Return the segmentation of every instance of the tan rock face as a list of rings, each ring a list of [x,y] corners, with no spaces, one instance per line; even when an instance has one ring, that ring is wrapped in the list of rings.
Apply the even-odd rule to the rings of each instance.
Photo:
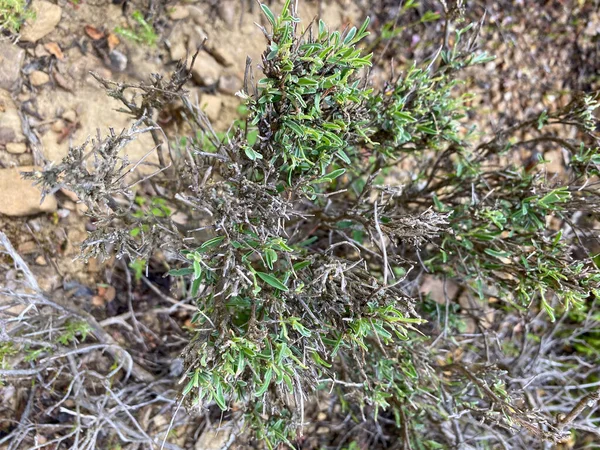
[[[218,81],[222,69],[219,63],[210,55],[204,52],[200,52],[197,57],[192,68],[192,75],[195,82],[202,86],[209,86],[214,84]]]
[[[22,154],[26,152],[27,148],[26,144],[24,143],[16,143],[12,142],[6,144],[6,149],[8,153],[15,154]]]
[[[174,5],[168,12],[169,17],[173,20],[181,20],[187,18],[190,14],[188,9],[187,6],[183,5]]]
[[[19,77],[19,73],[24,60],[25,51],[16,45],[8,42],[0,42],[0,89],[12,90]]]
[[[21,121],[16,106],[9,93],[0,89],[0,145],[5,145],[12,142],[24,142],[25,140],[22,129]]]
[[[42,38],[54,30],[60,21],[62,14],[62,10],[59,6],[44,0],[34,0],[31,5],[31,9],[35,14],[34,18],[27,20],[21,30],[21,40],[27,42],[35,42]]]
[[[200,102],[201,109],[205,112],[209,119],[214,122],[218,120],[222,107],[222,101],[220,97],[215,95],[203,95]]]
[[[50,80],[49,75],[44,72],[40,71],[33,71],[30,75],[30,81],[33,86],[40,86],[45,84],[49,82]]]
[[[24,180],[21,175],[21,171],[31,171],[37,169],[33,167],[21,167],[17,168],[0,169],[0,214],[11,216],[24,216],[36,214],[43,212],[54,212],[57,208],[57,203],[54,195],[48,195],[41,204],[41,194],[39,188],[33,185],[32,180]]]

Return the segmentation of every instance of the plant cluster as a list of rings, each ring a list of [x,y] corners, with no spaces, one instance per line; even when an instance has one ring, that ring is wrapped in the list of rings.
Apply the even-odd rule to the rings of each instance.
[[[26,20],[34,17],[34,13],[28,9],[26,0],[0,0],[0,31],[7,31],[8,33],[17,34],[21,26]]]
[[[366,35],[369,21],[343,32],[329,30],[323,22],[303,28],[289,0],[278,17],[264,4],[260,5],[269,25],[262,29],[268,46],[262,58],[263,77],[255,87],[249,69],[242,92],[248,116],[220,139],[201,112],[180,91],[190,73],[182,64],[170,81],[156,76],[151,84],[136,86],[102,82],[139,120],[135,129],[97,141],[92,152],[76,147],[62,163],[37,175],[46,192],[67,185],[87,204],[99,227],[84,245],[90,255],[115,253],[134,259],[148,259],[157,249],[169,254],[173,277],[182,277],[198,310],[192,319],[193,334],[185,351],[182,400],[192,409],[217,407],[249,428],[255,437],[272,449],[282,442],[294,447],[307,423],[307,407],[324,392],[329,392],[349,420],[370,423],[385,446],[385,430],[394,429],[406,448],[440,448],[475,439],[480,430],[494,429],[498,435],[524,430],[538,439],[560,441],[595,392],[555,419],[523,401],[523,387],[510,381],[526,366],[505,364],[489,348],[462,358],[453,335],[459,326],[454,307],[463,296],[502,312],[515,311],[523,317],[541,312],[540,320],[550,322],[596,305],[600,274],[588,242],[596,238],[592,226],[600,207],[596,179],[600,161],[593,111],[598,104],[592,95],[577,95],[569,105],[519,122],[478,143],[468,115],[468,95],[456,95],[460,70],[491,60],[489,55],[477,51],[478,24],[458,28],[430,60],[412,66],[377,90],[368,81],[371,56],[362,54],[359,44]],[[124,182],[132,167],[117,154],[144,122],[161,149],[168,148],[170,164],[162,163],[152,181],[160,198],[147,204],[135,201],[134,183]],[[163,141],[147,113],[179,96],[192,135],[177,145]],[[418,287],[424,275],[453,282],[461,288],[443,307],[419,296]],[[564,174],[549,175],[541,152],[522,165],[523,151],[558,147],[568,156]],[[173,210],[185,210],[196,226],[184,230],[169,219]],[[124,96],[127,89],[141,91],[141,104]],[[568,127],[577,138],[562,137]],[[523,330],[523,356],[529,335]],[[93,171],[87,162],[94,155]]]

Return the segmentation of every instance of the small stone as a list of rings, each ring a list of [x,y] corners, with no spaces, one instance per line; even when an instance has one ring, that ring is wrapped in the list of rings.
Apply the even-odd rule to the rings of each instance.
[[[180,225],[186,225],[188,221],[188,215],[182,211],[178,211],[170,217],[173,222]]]
[[[40,43],[35,47],[34,53],[37,58],[40,58],[44,56],[48,56],[49,54],[44,45]]]
[[[33,13],[33,17],[26,21],[21,30],[21,40],[25,42],[35,42],[52,32],[56,27],[60,21],[62,13],[61,7],[44,0],[34,0],[31,5],[30,9]]]
[[[202,51],[197,57],[192,68],[192,75],[195,82],[202,86],[209,86],[214,85],[218,81],[221,71],[221,67],[213,57]]]
[[[231,429],[225,429],[205,429],[196,442],[194,448],[196,450],[219,450],[225,447],[231,435]]]
[[[206,114],[211,121],[216,121],[219,117],[222,107],[222,101],[220,97],[215,95],[203,95],[201,102],[201,108]]]
[[[6,145],[9,143],[14,141],[16,137],[15,131],[11,128],[5,127],[0,126],[0,145]]]
[[[107,302],[109,302],[113,301],[116,297],[116,291],[115,287],[108,285],[110,286],[102,286],[98,288],[98,295],[102,296]]]
[[[92,305],[96,307],[103,307],[105,303],[104,299],[100,296],[93,296],[92,299]]]
[[[207,42],[207,50],[216,61],[225,67],[229,67],[235,64],[235,59],[223,48],[217,45],[213,46]]]
[[[27,148],[26,144],[22,143],[17,143],[11,142],[6,144],[6,149],[8,153],[15,154],[22,154],[26,152]]]
[[[185,59],[187,54],[187,50],[185,44],[182,42],[177,42],[173,44],[172,44],[169,50],[170,52],[171,60],[173,61],[177,61]]]
[[[190,5],[189,4],[188,9],[189,15],[196,24],[200,25],[204,24],[209,17],[209,11],[210,5],[203,3],[200,4]]]
[[[114,49],[109,55],[110,60],[111,64],[111,67],[114,71],[121,72],[125,71],[128,63],[128,59],[126,55]]]
[[[237,76],[233,75],[224,75],[219,80],[219,91],[225,94],[231,95],[235,95],[242,87],[242,82]]]
[[[64,129],[66,125],[64,121],[59,119],[54,122],[51,127],[52,131],[56,132],[57,133],[61,133]]]
[[[77,113],[73,110],[67,110],[62,114],[62,118],[72,123],[75,123],[77,120]]]
[[[67,218],[70,214],[71,211],[67,209],[63,208],[57,210],[57,214],[60,219],[62,219]]]
[[[218,13],[222,20],[229,26],[233,25],[235,18],[235,5],[233,1],[229,0],[222,0],[219,4],[218,9]]]
[[[31,73],[29,77],[30,77],[30,81],[33,86],[40,86],[45,84],[49,82],[50,80],[49,75],[44,72],[36,70]]]
[[[6,42],[0,42],[0,89],[11,90],[14,88],[17,81],[19,79],[21,67],[23,63],[25,55],[25,51],[17,45]]]
[[[21,121],[18,110],[9,92],[0,89],[0,145],[5,145],[10,142],[24,142],[25,138],[23,134]]]
[[[41,202],[41,193],[38,187],[34,186],[32,180],[26,180],[22,178],[21,171],[35,171],[36,167],[19,167],[15,168],[0,169],[0,213],[9,216],[24,216],[36,214],[43,212],[54,212],[57,208],[56,198],[52,195],[47,195],[43,202]]]
[[[183,5],[175,5],[170,9],[168,13],[169,17],[173,20],[181,20],[186,18],[189,17],[190,13],[187,7]]]
[[[17,248],[17,249],[20,254],[29,254],[33,253],[37,251],[38,247],[36,242],[32,240],[31,240],[20,243]]]
[[[40,255],[35,259],[35,263],[40,266],[46,266],[47,264],[47,262],[44,256]]]
[[[19,166],[29,166],[34,164],[34,159],[32,154],[30,153],[26,153],[18,155],[18,160]]]

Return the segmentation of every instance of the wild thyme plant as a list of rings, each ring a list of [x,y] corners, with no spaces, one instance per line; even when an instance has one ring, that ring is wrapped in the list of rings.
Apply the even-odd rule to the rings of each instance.
[[[170,273],[187,281],[198,310],[192,321],[196,329],[184,355],[183,399],[190,408],[217,406],[240,420],[271,449],[284,442],[292,446],[307,422],[306,408],[318,392],[330,392],[352,420],[396,427],[408,448],[439,448],[444,439],[430,423],[457,423],[463,410],[484,423],[513,431],[523,427],[539,438],[560,440],[567,424],[525,407],[520,401],[521,389],[510,389],[506,381],[507,369],[484,359],[464,361],[452,349],[452,329],[435,330],[439,314],[418,296],[416,288],[423,273],[454,281],[463,293],[484,301],[494,297],[498,308],[545,312],[550,322],[558,312],[581,307],[597,294],[600,273],[581,239],[592,234],[581,218],[598,213],[597,173],[600,161],[592,112],[598,105],[592,96],[578,96],[567,107],[521,121],[477,145],[467,114],[468,95],[457,95],[458,71],[491,59],[476,49],[477,25],[457,29],[450,45],[444,46],[430,60],[413,66],[375,91],[367,79],[372,55],[363,55],[359,47],[369,25],[331,32],[323,22],[303,28],[288,0],[279,16],[261,4],[270,28],[262,30],[269,44],[262,58],[263,77],[254,87],[249,72],[241,95],[248,112],[247,121],[220,140],[202,113],[180,94],[194,137],[184,140],[181,159],[169,148],[172,166],[153,181],[167,187],[157,215],[133,201],[132,186],[121,187],[125,163],[99,163],[99,168],[122,168],[113,177],[104,171],[102,185],[91,191],[93,175],[80,162],[84,151],[76,148],[64,162],[41,176],[47,190],[67,185],[87,201],[102,226],[86,244],[92,252],[104,252],[115,242],[120,257],[147,258],[156,247],[178,253],[179,266]],[[181,65],[170,82],[156,76],[152,85],[133,86],[102,82],[141,120],[142,110],[124,98],[125,89],[140,89],[145,102],[160,108],[159,92],[179,91],[189,72]],[[542,157],[525,167],[519,162],[523,148],[558,146],[569,155],[564,176],[548,177]],[[170,205],[187,211],[199,225],[190,233],[169,222]],[[113,135],[99,147],[108,149],[126,142],[126,137]],[[578,141],[560,137],[566,127],[576,128]],[[101,154],[114,162],[116,151]],[[114,196],[130,199],[117,205]]]

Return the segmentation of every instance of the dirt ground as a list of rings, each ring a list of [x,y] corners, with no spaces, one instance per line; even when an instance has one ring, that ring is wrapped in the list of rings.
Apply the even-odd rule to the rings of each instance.
[[[265,24],[255,3],[235,0],[195,0],[157,5],[153,24],[157,37],[156,45],[135,41],[114,30],[136,28],[132,13],[145,5],[127,1],[91,0],[33,0],[31,6],[38,14],[24,25],[19,38],[0,34],[0,227],[26,262],[44,291],[63,296],[94,316],[115,341],[133,347],[132,353],[149,369],[179,374],[172,363],[185,339],[185,327],[191,316],[190,309],[180,308],[161,315],[151,311],[170,308],[178,292],[162,278],[163,268],[151,268],[148,278],[155,285],[133,284],[128,293],[123,261],[79,260],[79,245],[93,227],[77,197],[69,191],[54,192],[41,203],[38,191],[18,173],[60,162],[69,149],[113,128],[117,132],[132,125],[129,116],[117,111],[119,103],[109,97],[90,72],[107,79],[133,84],[148,79],[151,74],[167,75],[181,58],[191,55],[207,39],[193,67],[193,83],[187,86],[190,97],[202,107],[217,130],[224,132],[239,114],[240,99],[234,94],[242,88],[246,56],[250,57],[257,73],[266,40],[254,22]],[[577,88],[589,90],[598,87],[600,16],[596,2],[569,0],[550,2],[519,0],[498,2],[466,1],[467,20],[479,20],[486,12],[481,35],[482,46],[499,57],[482,68],[468,71],[463,88],[473,93],[473,103],[486,120],[479,125],[482,131],[491,130],[534,112],[566,103]],[[371,15],[373,30],[390,20],[407,26],[386,46],[371,38],[366,45],[373,45],[380,64],[373,68],[374,79],[381,81],[388,76],[393,65],[398,72],[413,60],[429,56],[436,48],[422,31],[431,28],[430,36],[439,36],[441,24],[432,23],[408,26],[425,9],[440,10],[439,2],[423,2],[422,7],[398,19],[398,2],[337,0],[321,1],[300,0],[300,15],[306,23],[318,15],[333,29],[361,23],[366,15]],[[228,443],[229,430],[214,431],[203,418],[176,428],[171,442],[180,448],[219,449]],[[27,393],[20,388],[0,385],[0,414],[21,414],[26,407]],[[149,430],[165,429],[170,421],[171,404],[154,408],[148,405],[142,415]],[[154,145],[150,136],[143,136],[125,149],[133,162],[143,157]],[[174,141],[185,129],[166,112],[160,123]],[[560,171],[563,155],[556,150],[546,156],[554,161],[554,171]],[[431,279],[424,290],[435,296],[441,286]],[[42,444],[52,437],[38,432],[36,448],[51,448]],[[316,412],[314,437],[329,430],[319,428],[320,412]],[[131,320],[132,301],[140,315],[137,326]],[[10,271],[0,274],[0,283],[12,284]],[[175,335],[166,348],[161,340],[164,333]],[[10,428],[0,424],[0,441]]]

